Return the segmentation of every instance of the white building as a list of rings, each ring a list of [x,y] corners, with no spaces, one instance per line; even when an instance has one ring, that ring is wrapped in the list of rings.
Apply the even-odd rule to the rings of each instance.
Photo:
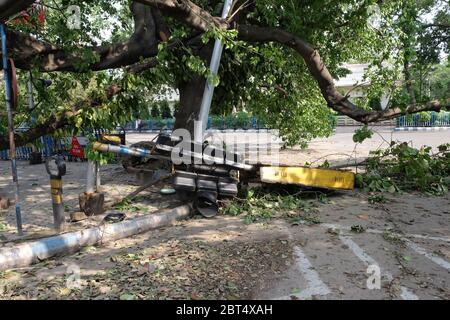
[[[165,87],[161,92],[153,97],[154,101],[158,102],[163,101],[167,101],[172,112],[174,111],[175,106],[178,101],[179,103],[179,95],[178,90],[175,89],[170,87]]]
[[[365,95],[365,91],[370,84],[370,81],[364,80],[364,76],[370,64],[344,64],[342,68],[348,69],[351,73],[335,81],[335,85],[339,90],[344,92],[345,94],[349,93],[350,99],[355,98],[363,98]],[[387,94],[383,94],[380,100],[381,106],[383,110],[387,108],[389,101],[389,97]]]

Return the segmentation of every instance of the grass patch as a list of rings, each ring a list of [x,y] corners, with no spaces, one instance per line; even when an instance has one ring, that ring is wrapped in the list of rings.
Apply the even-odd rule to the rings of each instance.
[[[140,204],[134,203],[142,200],[141,198],[137,197],[133,199],[127,199],[127,198],[123,200],[119,203],[114,206],[114,209],[121,211],[134,212],[140,212],[145,210],[145,206]]]

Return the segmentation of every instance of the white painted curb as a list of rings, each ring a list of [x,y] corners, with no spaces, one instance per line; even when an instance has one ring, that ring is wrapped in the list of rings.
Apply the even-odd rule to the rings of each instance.
[[[426,131],[430,132],[435,131],[441,131],[450,130],[450,127],[398,127],[394,128],[394,131],[409,131],[407,132],[414,131]]]

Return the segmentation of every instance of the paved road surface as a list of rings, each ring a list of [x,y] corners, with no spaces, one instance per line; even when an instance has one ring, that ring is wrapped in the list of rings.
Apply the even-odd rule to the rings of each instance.
[[[341,164],[343,162],[355,162],[355,158],[360,159],[368,156],[370,151],[381,147],[386,149],[391,141],[395,141],[408,142],[414,147],[418,148],[425,145],[431,146],[435,148],[440,145],[446,143],[450,143],[450,130],[430,132],[396,132],[390,127],[373,127],[374,133],[373,137],[356,146],[352,139],[353,134],[357,127],[338,127],[332,137],[313,139],[306,149],[302,150],[298,147],[293,149],[281,150],[278,157],[275,157],[274,152],[269,156],[263,154],[256,161],[267,163],[276,160],[285,165],[302,165],[306,162],[313,162],[317,161],[319,164],[327,159],[331,163]],[[236,132],[234,133],[214,133],[213,136],[217,141],[223,140],[227,141],[227,146],[230,146],[232,141],[236,141],[237,144],[247,143],[252,145],[257,144],[262,144],[270,142],[277,146],[281,140],[275,136],[269,135],[263,132],[259,136],[255,133]],[[157,134],[137,133],[129,133],[127,136],[127,144],[132,144],[139,141],[152,140]]]

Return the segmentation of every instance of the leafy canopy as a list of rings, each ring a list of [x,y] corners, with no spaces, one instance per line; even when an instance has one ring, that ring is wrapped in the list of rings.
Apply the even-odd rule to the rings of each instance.
[[[47,6],[47,20],[44,28],[15,25],[13,27],[33,34],[39,38],[84,55],[76,69],[81,72],[59,72],[42,74],[37,68],[32,70],[35,87],[35,100],[40,104],[30,113],[25,97],[27,72],[19,72],[22,97],[16,115],[16,124],[42,123],[52,115],[57,115],[81,107],[65,131],[77,131],[100,127],[111,128],[137,117],[148,117],[155,95],[170,87],[177,88],[181,83],[199,74],[204,75],[217,84],[212,109],[213,114],[229,114],[234,108],[252,113],[273,128],[277,128],[288,143],[304,143],[315,137],[329,135],[332,130],[330,116],[333,112],[328,107],[302,58],[290,49],[274,43],[250,43],[237,40],[235,31],[211,30],[201,36],[204,44],[218,36],[226,45],[218,77],[210,77],[207,63],[198,56],[198,48],[183,43],[174,47],[169,44],[194,36],[194,31],[171,18],[165,19],[171,30],[170,42],[159,45],[158,65],[136,76],[123,69],[92,72],[87,66],[100,58],[86,47],[124,41],[133,33],[133,22],[129,0],[53,0],[44,2]],[[368,92],[367,109],[371,98],[378,97],[386,90],[393,95],[399,92],[398,81],[402,79],[403,51],[410,50],[418,63],[424,59],[436,62],[436,55],[449,48],[439,44],[432,47],[422,31],[421,15],[433,13],[439,23],[448,18],[448,11],[439,7],[440,1],[419,1],[405,0],[395,1],[355,0],[257,0],[250,3],[251,8],[245,18],[253,24],[281,28],[298,35],[318,49],[324,61],[335,78],[345,75],[348,71],[342,68],[343,63],[350,62],[371,63],[367,75],[372,84]],[[81,14],[81,30],[69,30],[67,23],[69,5],[79,5]],[[220,15],[222,1],[193,1],[215,15]],[[113,82],[121,86],[121,93],[109,99],[105,98],[105,91]],[[39,81],[39,77],[52,80],[52,85],[46,89]],[[100,106],[93,107],[85,102],[100,100]],[[4,116],[0,125],[5,128]],[[438,32],[431,28],[429,32]]]

